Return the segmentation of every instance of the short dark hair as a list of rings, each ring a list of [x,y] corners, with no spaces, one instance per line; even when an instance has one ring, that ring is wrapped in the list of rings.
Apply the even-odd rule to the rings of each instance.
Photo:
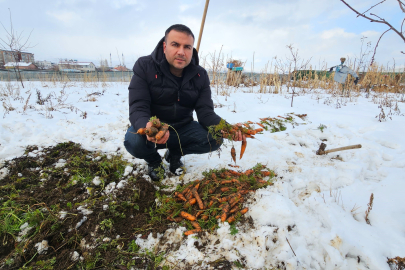
[[[195,38],[190,28],[182,24],[175,24],[171,26],[165,31],[165,42],[167,42],[167,37],[170,31],[174,30],[176,31],[185,33],[192,36],[195,41]]]

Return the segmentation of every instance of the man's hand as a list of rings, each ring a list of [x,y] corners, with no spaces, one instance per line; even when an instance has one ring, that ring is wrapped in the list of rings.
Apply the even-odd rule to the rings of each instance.
[[[359,77],[357,77],[354,81],[354,83],[356,86],[359,80]]]
[[[168,129],[165,134],[160,140],[156,141],[157,140],[153,137],[150,137],[146,135],[147,140],[157,144],[165,144],[167,141],[170,135],[170,133]],[[146,126],[146,128],[151,127],[152,125],[151,121],[150,123],[149,121]]]
[[[246,136],[243,134],[242,133],[239,129],[235,134],[232,135],[232,139],[235,141],[246,141]],[[235,125],[239,126],[243,126],[242,125],[241,123],[239,123]],[[222,133],[224,133],[223,130]]]
[[[233,140],[236,141],[246,141],[246,137],[240,130],[236,132],[233,136]]]
[[[332,72],[333,71],[333,67],[332,66],[329,70],[329,72]]]

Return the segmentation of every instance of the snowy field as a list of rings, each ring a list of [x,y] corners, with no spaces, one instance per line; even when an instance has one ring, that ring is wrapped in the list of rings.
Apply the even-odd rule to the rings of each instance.
[[[240,260],[249,269],[272,269],[284,261],[286,269],[389,269],[386,258],[405,257],[405,117],[395,112],[388,121],[379,122],[377,117],[381,110],[374,97],[332,97],[321,92],[296,96],[291,108],[291,94],[257,94],[258,86],[250,94],[251,88],[242,88],[231,90],[229,96],[213,96],[217,114],[231,123],[250,121],[259,122],[258,118],[284,116],[288,113],[307,114],[306,120],[294,119],[300,124],[294,126],[287,124],[287,130],[275,133],[265,132],[248,141],[246,151],[242,160],[236,160],[241,170],[246,170],[261,162],[279,175],[273,185],[257,191],[244,205],[250,208],[245,216],[251,217],[254,224],[235,225],[240,232],[232,236],[227,222],[214,233],[198,239],[194,236],[183,237],[184,228],[170,229],[163,235],[158,235],[168,245],[174,243],[180,247],[166,255],[166,260],[175,262],[179,267],[186,264],[203,266],[222,257],[232,261]],[[4,161],[23,155],[26,146],[31,145],[46,147],[62,142],[71,141],[82,144],[83,148],[111,153],[122,153],[130,162],[145,164],[142,160],[132,158],[123,147],[123,140],[128,124],[127,83],[73,83],[25,82],[25,89],[16,83],[0,82],[0,100],[3,105],[0,123],[0,169]],[[183,180],[190,181],[198,179],[205,170],[227,167],[231,160],[229,142],[224,145],[220,156],[216,153],[209,155],[189,155],[184,157],[187,173]],[[315,153],[322,141],[327,144],[326,150],[350,145],[361,144],[362,148],[320,156]],[[163,245],[150,235],[146,240],[138,238],[137,243],[144,248],[158,247],[164,249]],[[371,193],[375,197],[368,218],[370,225],[365,220]],[[207,247],[208,252],[202,253],[194,246],[196,241]],[[405,112],[405,103],[397,102],[398,111]],[[176,183],[178,177],[163,180],[168,183]],[[238,157],[240,143],[235,143]],[[387,117],[390,109],[384,108]]]

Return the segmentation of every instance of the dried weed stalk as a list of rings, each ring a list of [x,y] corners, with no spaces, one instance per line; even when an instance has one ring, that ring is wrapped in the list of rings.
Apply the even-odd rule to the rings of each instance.
[[[368,208],[365,213],[365,219],[367,224],[371,225],[370,221],[368,217],[371,210],[372,210],[374,197],[373,193],[371,193],[370,200],[368,204],[367,203]]]

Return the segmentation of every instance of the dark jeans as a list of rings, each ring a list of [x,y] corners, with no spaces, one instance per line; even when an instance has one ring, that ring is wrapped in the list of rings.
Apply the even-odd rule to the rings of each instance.
[[[178,137],[174,130],[170,128],[170,135],[166,144],[156,144],[146,140],[146,135],[142,135],[136,134],[136,132],[132,126],[128,129],[125,138],[124,144],[128,152],[135,157],[140,159],[144,159],[148,164],[162,161],[157,149],[163,149],[168,148],[171,155],[175,155],[200,154],[211,152],[216,150],[221,146],[222,140],[218,145],[216,142],[208,132],[208,131],[201,126],[198,122],[192,120],[192,122],[176,130],[178,134]],[[181,153],[180,146],[181,145],[182,152]]]

